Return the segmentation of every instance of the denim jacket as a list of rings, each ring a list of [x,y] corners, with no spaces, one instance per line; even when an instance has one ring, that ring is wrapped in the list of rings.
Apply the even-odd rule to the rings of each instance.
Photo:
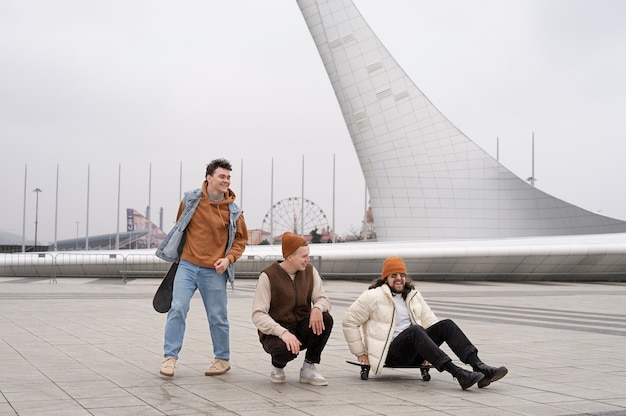
[[[155,255],[159,258],[168,262],[178,262],[182,253],[183,248],[185,241],[185,230],[191,219],[203,195],[202,189],[198,188],[196,190],[185,192],[183,199],[184,209],[173,228],[170,231],[157,249]],[[230,213],[230,219],[228,233],[228,240],[225,253],[229,252],[235,238],[237,228],[236,226],[237,220],[241,214],[240,208],[233,202],[228,204]],[[232,286],[234,283],[234,262],[227,267],[227,277]]]

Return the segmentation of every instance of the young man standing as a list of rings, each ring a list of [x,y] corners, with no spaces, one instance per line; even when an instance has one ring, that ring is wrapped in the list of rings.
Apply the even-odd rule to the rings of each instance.
[[[234,264],[241,256],[245,249],[248,239],[247,229],[242,211],[235,203],[235,194],[230,188],[232,164],[224,159],[215,159],[207,165],[204,181],[201,188],[185,193],[179,208],[176,224],[157,250],[156,255],[163,260],[179,263],[174,282],[172,302],[167,317],[164,334],[164,359],[160,373],[171,378],[174,374],[186,327],[186,319],[192,297],[197,289],[200,292],[208,320],[215,358],[211,366],[205,371],[205,375],[210,376],[223,374],[230,370],[229,325],[227,313],[227,280],[233,285],[234,277]]]
[[[258,329],[260,341],[265,351],[271,355],[272,370],[270,376],[272,383],[286,383],[284,369],[288,362],[294,360],[301,350],[306,350],[305,360],[300,371],[299,382],[319,386],[325,386],[329,383],[317,370],[315,365],[320,363],[321,355],[332,330],[333,320],[330,314],[330,302],[324,291],[322,280],[318,272],[309,262],[309,248],[305,239],[300,236],[287,232],[282,235],[282,251],[284,260],[275,262],[262,271],[259,277],[252,306],[252,321]]]

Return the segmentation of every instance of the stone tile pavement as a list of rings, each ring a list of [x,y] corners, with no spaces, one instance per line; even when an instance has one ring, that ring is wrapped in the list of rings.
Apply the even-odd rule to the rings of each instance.
[[[479,349],[482,360],[494,365],[507,365],[510,374],[483,390],[474,387],[464,392],[449,375],[432,370],[431,382],[422,381],[417,370],[388,369],[383,376],[360,380],[358,368],[344,363],[351,358],[342,336],[340,322],[346,308],[366,287],[368,282],[326,281],[326,289],[332,301],[335,327],[319,368],[331,385],[325,388],[298,384],[299,359],[287,366],[288,383],[278,386],[269,382],[269,356],[262,350],[250,319],[250,306],[256,280],[237,279],[234,292],[229,290],[232,370],[223,376],[207,377],[202,374],[213,358],[208,328],[199,297],[194,298],[188,321],[187,333],[176,376],[170,379],[159,376],[165,316],[152,310],[151,298],[160,280],[137,278],[123,285],[120,280],[68,278],[52,283],[45,279],[0,278],[0,416],[62,415],[66,416],[167,415],[349,415],[353,416],[419,414],[438,415],[626,415],[626,283],[508,282],[416,282],[438,317],[455,319]]]

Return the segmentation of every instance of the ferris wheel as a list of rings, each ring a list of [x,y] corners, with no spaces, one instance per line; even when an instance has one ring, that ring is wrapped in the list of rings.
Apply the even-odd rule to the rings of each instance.
[[[273,238],[288,231],[298,235],[308,235],[313,231],[320,233],[325,229],[329,228],[328,220],[326,215],[320,207],[312,201],[306,198],[290,197],[275,203],[265,216],[262,223],[262,231]]]

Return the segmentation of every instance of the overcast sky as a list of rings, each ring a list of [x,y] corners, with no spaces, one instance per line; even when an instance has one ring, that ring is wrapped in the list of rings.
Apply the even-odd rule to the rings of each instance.
[[[58,240],[79,236],[112,233],[117,229],[118,175],[120,165],[120,232],[125,230],[124,210],[131,207],[143,212],[151,202],[153,221],[158,224],[158,210],[163,207],[166,232],[173,224],[181,188],[186,191],[202,184],[206,162],[222,156],[234,162],[232,189],[238,194],[249,228],[259,228],[273,201],[303,195],[316,203],[341,235],[360,226],[365,204],[365,185],[351,141],[323,65],[295,1],[281,0],[214,0],[208,1],[122,0],[0,0],[0,139],[2,143],[0,230],[21,236],[26,188],[26,240],[34,240],[36,188],[40,188],[38,218],[38,242],[54,242],[56,218]],[[390,52],[421,90],[459,129],[518,176],[525,179],[532,174],[531,136],[535,134],[535,186],[576,206],[626,220],[626,162],[626,2],[619,0],[491,0],[355,0],[355,4]],[[59,169],[58,207],[56,194],[57,165]],[[333,157],[337,174],[333,184]]]

